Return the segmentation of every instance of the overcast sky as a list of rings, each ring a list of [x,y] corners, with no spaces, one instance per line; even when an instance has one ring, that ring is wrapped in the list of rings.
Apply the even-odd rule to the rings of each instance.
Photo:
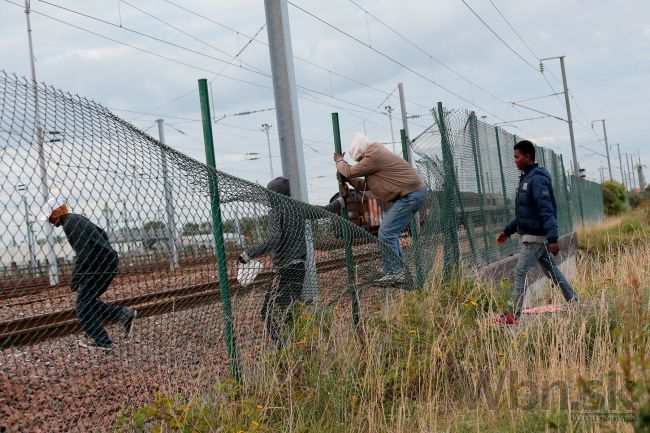
[[[588,149],[605,154],[600,122],[591,130],[591,120],[606,118],[609,143],[620,143],[621,152],[639,152],[645,164],[650,158],[650,102],[650,0],[607,1],[603,0],[464,0],[510,47],[505,46],[460,0],[419,1],[405,0],[344,0],[314,1],[296,0],[288,6],[296,71],[306,170],[311,202],[324,203],[336,189],[331,155],[333,151],[330,112],[340,113],[344,148],[356,131],[364,131],[376,141],[391,142],[390,123],[383,106],[396,106],[393,120],[397,137],[400,125],[396,83],[404,82],[408,115],[422,115],[410,121],[411,137],[432,123],[429,110],[439,101],[451,108],[474,110],[491,123],[536,117],[540,114],[513,106],[508,102],[540,97],[562,90],[558,60],[545,61],[545,74],[538,73],[539,58],[565,55],[577,144],[579,160],[591,180],[599,180],[599,167],[606,166],[606,159]],[[275,177],[281,173],[275,114],[270,69],[263,1],[133,0],[63,1],[32,1],[33,38],[38,80],[99,102],[155,137],[154,120],[165,118],[167,144],[198,159],[204,161],[197,84],[199,77],[212,80],[214,115],[220,119],[214,126],[218,167],[227,172],[265,185],[271,177],[265,134],[259,130],[263,123],[269,123]],[[30,75],[24,8],[3,0],[0,4],[0,65],[6,72]],[[504,125],[511,132],[562,153],[567,167],[571,157],[567,123],[551,118]],[[562,95],[523,102],[532,108],[561,117],[567,116]],[[263,158],[254,161],[245,159],[245,152],[259,152]],[[612,162],[615,178],[620,178],[616,149]],[[348,36],[328,26],[300,8],[335,26]],[[236,112],[267,110],[248,115],[235,116]],[[232,58],[243,49],[237,60]]]

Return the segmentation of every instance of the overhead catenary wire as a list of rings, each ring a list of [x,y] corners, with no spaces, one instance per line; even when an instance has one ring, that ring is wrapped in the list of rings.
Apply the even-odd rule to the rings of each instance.
[[[73,27],[112,41],[144,52],[161,58],[167,60],[182,64],[189,67],[207,72],[214,73],[214,71],[210,71],[205,68],[198,67],[187,62],[183,62],[169,57],[160,55],[151,51],[147,50],[128,44],[98,33],[48,15],[37,11],[34,12],[54,20]],[[332,98],[337,99],[347,104],[351,104],[363,109],[373,114],[373,109],[348,101],[344,99],[331,96],[324,92],[319,91],[302,86],[300,87],[309,92],[314,92],[328,98]],[[265,86],[261,84],[239,79],[234,77],[224,76],[226,78],[231,79],[263,88],[271,89],[271,86]],[[391,94],[381,90],[377,89],[373,86],[365,85],[368,87],[390,97]],[[456,95],[465,101],[475,106],[474,102],[462,97],[461,95]],[[312,100],[313,102],[331,106],[333,104],[327,104],[322,101]],[[497,118],[502,119],[501,117],[494,114],[477,106],[477,108],[480,108]],[[106,20],[96,19],[99,21],[115,26],[115,24],[104,21]],[[195,90],[189,92],[178,97],[178,99],[194,92]],[[17,3],[6,0],[10,3],[19,6]],[[122,29],[130,31],[132,30],[121,26]],[[481,87],[472,82],[475,87],[479,88]],[[221,59],[224,62],[229,66],[231,64]],[[342,107],[335,107],[344,110],[346,110]],[[364,86],[365,83],[357,82]],[[244,70],[250,70],[244,67],[243,67]],[[341,76],[343,74],[334,73]],[[141,32],[137,32],[144,35],[146,35]],[[315,66],[320,67],[319,65],[314,64]],[[381,113],[377,112],[377,114],[385,114]],[[62,8],[68,10],[68,8]],[[377,125],[380,126],[385,127],[382,125]],[[160,106],[155,109],[162,107]],[[436,82],[435,84],[439,86]],[[72,11],[76,13],[78,12]]]
[[[272,87],[262,84],[234,77],[186,62],[162,55],[146,49],[133,45],[85,28],[36,10],[31,9],[31,12],[94,35],[145,53],[153,56],[179,64],[201,71],[216,75],[212,78],[220,77],[267,89],[272,91]],[[331,96],[323,92],[303,86],[298,86],[301,90],[309,91],[353,105],[362,108],[368,112],[374,111],[372,108],[366,107],[337,97]],[[195,88],[176,97],[171,100],[157,106],[150,110],[129,120],[133,121],[147,113],[152,112],[173,102],[196,92]],[[117,26],[114,24],[82,13],[78,13],[92,19],[130,31],[128,28]],[[195,50],[187,49],[193,53],[209,57],[224,62],[229,66],[229,62],[199,52]],[[22,7],[22,6],[10,0],[5,1],[16,6]],[[149,35],[136,31],[136,33],[149,37]],[[259,73],[253,70],[242,68],[254,73]],[[163,40],[153,37],[151,38],[164,42]],[[171,44],[181,48],[183,47],[172,43]],[[77,12],[69,10],[74,13]]]
[[[478,89],[507,106],[515,109],[515,111],[521,114],[521,110],[511,106],[510,102],[489,91],[466,77],[444,63],[420,46],[412,41],[394,28],[353,0],[348,0],[365,13],[374,19],[400,38],[427,56],[431,61],[435,61],[458,77],[466,81],[470,84],[470,90],[472,86]],[[462,99],[466,102],[481,109],[494,116],[495,115],[476,105],[473,101]],[[542,140],[534,135],[520,128],[517,128],[528,134],[538,140],[546,142],[546,140]],[[549,134],[549,132],[533,123],[532,125],[536,126],[542,130],[545,134]],[[496,116],[500,120],[504,120],[502,117]]]
[[[40,0],[40,2],[65,11],[111,26],[122,29],[127,31],[156,41],[206,58],[231,65],[229,60],[222,59],[188,47],[133,29],[113,23],[109,21],[81,12],[43,0]],[[250,72],[269,77],[271,75],[252,67],[237,66]],[[199,39],[192,37],[214,49],[235,59],[235,57]],[[138,8],[124,1],[124,3],[157,20],[157,18]],[[187,35],[192,36],[182,30],[163,21],[160,21],[168,25]],[[41,12],[34,11],[32,8],[31,11],[47,17],[58,20]],[[4,0],[10,3],[16,4],[9,0]],[[73,25],[71,24],[66,22],[66,24]]]
[[[386,100],[391,94],[383,91],[375,87],[351,78],[316,64],[308,60],[300,58],[298,55],[293,57],[297,59],[305,62],[316,67],[324,70],[332,74],[339,76],[383,94],[387,96]],[[232,28],[207,17],[169,0],[164,0],[165,2],[173,5],[181,9],[214,23],[223,27],[238,34],[246,35]],[[306,89],[303,85],[303,89],[321,94],[323,96],[330,97],[341,100],[346,103],[350,104],[350,101],[347,101],[340,98],[333,97],[333,95],[329,95],[324,92],[318,91],[313,90],[315,89]],[[459,95],[456,95],[467,102],[477,107],[502,120],[501,118],[477,105],[472,101],[466,99]],[[499,97],[486,90],[477,84],[467,80],[470,84],[470,85],[478,88],[494,97],[498,98]],[[251,41],[255,41],[262,44],[267,45],[266,43],[258,40],[252,36]],[[373,15],[369,13],[367,13],[375,19],[379,19]],[[426,107],[422,104],[414,103],[419,106]],[[502,102],[506,103],[508,102],[499,98]],[[392,31],[396,31],[388,26],[387,26]],[[363,107],[364,109],[368,109],[368,107]],[[442,63],[436,59],[437,62]],[[437,83],[433,83],[439,86],[440,87]],[[445,64],[444,66],[448,68]],[[454,73],[459,74],[454,71]]]
[[[492,0],[488,0],[491,4],[519,39],[534,57],[536,59],[540,59],[540,56],[536,53],[532,49],[529,45],[496,5]],[[574,119],[577,123],[587,129],[591,129],[588,124],[589,123],[584,114],[581,107],[576,100],[571,92],[568,93],[584,120],[585,124],[576,119]],[[549,73],[558,83],[562,83],[561,79],[554,74],[550,69]],[[547,83],[551,89],[555,92],[553,87],[544,74],[542,74]],[[556,94],[562,94],[565,92],[558,92]],[[559,99],[558,95],[558,99],[562,104],[563,102]]]
[[[195,40],[204,45],[230,57],[234,60],[238,60],[240,63],[239,67],[250,71],[255,70],[259,73],[265,76],[271,75],[254,66],[241,60],[238,56],[234,56],[207,42],[164,20],[132,4],[125,0],[122,0],[122,2],[155,20]],[[247,65],[247,68],[243,68],[241,64]],[[264,28],[265,24],[261,27]]]
[[[187,12],[230,31],[248,38],[252,41],[268,47],[268,42],[256,38],[222,23],[211,18],[170,0],[161,0],[167,3]],[[293,58],[329,73],[384,95],[389,95],[384,91],[374,86],[343,74],[304,58],[294,54]],[[424,105],[408,100],[406,101],[424,107]]]
[[[289,0],[287,2],[287,3],[320,22],[342,34],[373,51],[394,63],[445,91],[463,101],[501,120],[503,120],[500,116],[476,104],[470,100],[448,88],[434,81],[433,80],[405,64],[376,48],[371,46],[363,41],[307,10]]]
[[[505,16],[492,0],[488,0],[494,8],[510,28],[533,56],[536,60],[541,58],[534,52],[530,46],[523,38],[520,34],[511,23]],[[542,73],[543,78],[556,95],[562,94],[563,92],[557,93],[550,82],[548,80],[546,76]],[[558,102],[562,103],[561,99],[557,96]]]
[[[94,35],[110,41],[145,53],[168,61],[183,65],[190,68],[209,73],[216,73],[214,71],[176,59],[156,53],[152,51],[127,43],[77,25],[30,8],[30,12],[50,19],[77,29]],[[271,87],[229,76],[221,75],[225,78],[232,80],[237,81],[256,86],[271,89]],[[23,6],[10,0],[5,0],[6,2],[22,8]]]

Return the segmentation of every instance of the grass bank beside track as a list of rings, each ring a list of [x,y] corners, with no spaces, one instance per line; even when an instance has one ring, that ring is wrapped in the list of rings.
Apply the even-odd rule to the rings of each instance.
[[[269,354],[242,385],[226,379],[216,385],[208,395],[158,396],[153,404],[127,409],[115,427],[122,431],[259,432],[468,432],[494,433],[513,432],[650,432],[650,229],[649,206],[636,211],[579,231],[580,250],[577,262],[577,272],[572,281],[584,305],[562,313],[525,316],[519,325],[505,329],[493,325],[494,314],[503,306],[504,293],[467,278],[446,286],[434,278],[425,292],[399,293],[378,312],[365,318],[361,332],[356,334],[350,325],[337,320],[335,311],[319,315],[307,309],[297,314],[295,331],[285,349]],[[557,290],[548,302],[563,302]]]

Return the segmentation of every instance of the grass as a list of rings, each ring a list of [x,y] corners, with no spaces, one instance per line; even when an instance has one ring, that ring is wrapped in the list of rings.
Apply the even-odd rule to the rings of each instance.
[[[427,291],[400,293],[379,311],[365,318],[361,332],[355,334],[349,323],[336,322],[328,312],[323,315],[307,309],[297,314],[290,345],[270,353],[242,385],[230,380],[223,381],[206,396],[157,396],[153,404],[130,410],[116,425],[124,431],[239,432],[560,432],[650,432],[650,267],[647,262],[650,254],[648,207],[631,214],[579,231],[580,250],[576,276],[571,280],[586,305],[568,312],[527,317],[515,328],[502,329],[493,325],[494,311],[498,310],[504,297],[496,290],[466,278],[448,286],[435,279]],[[635,414],[637,421],[579,420],[575,417],[586,412]],[[560,291],[555,291],[554,302],[561,303]]]

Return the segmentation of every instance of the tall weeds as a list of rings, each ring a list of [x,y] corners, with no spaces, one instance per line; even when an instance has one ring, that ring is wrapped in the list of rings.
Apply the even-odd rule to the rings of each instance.
[[[358,334],[349,323],[335,320],[332,312],[321,314],[307,308],[296,314],[291,342],[282,350],[270,352],[241,385],[227,380],[206,396],[159,397],[153,405],[133,410],[118,423],[126,431],[157,431],[282,432],[513,432],[574,431],[578,432],[647,431],[650,427],[650,357],[648,353],[650,329],[650,243],[642,239],[649,231],[643,216],[632,215],[643,224],[625,233],[625,217],[579,233],[582,248],[572,283],[583,300],[582,305],[564,312],[526,316],[513,328],[498,328],[493,321],[502,299],[498,290],[465,278],[449,286],[434,279],[427,291],[399,293],[380,310],[366,317]],[[616,230],[624,232],[626,241],[610,241]],[[621,418],[627,421],[604,421],[604,414]],[[564,302],[556,290],[552,302]],[[602,420],[585,419],[587,413]]]

